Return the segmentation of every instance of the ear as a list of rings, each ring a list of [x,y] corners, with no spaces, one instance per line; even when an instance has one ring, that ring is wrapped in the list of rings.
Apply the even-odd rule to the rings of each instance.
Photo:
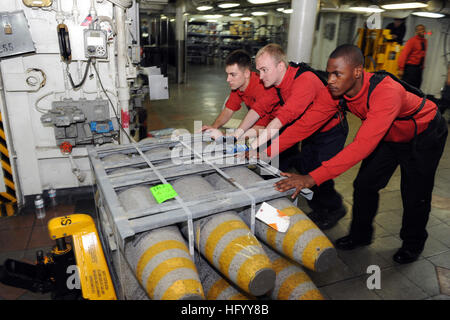
[[[285,69],[285,65],[283,61],[280,61],[277,66],[277,67],[279,71],[283,70],[284,67]]]
[[[355,67],[354,70],[354,75],[355,79],[359,79],[363,77],[363,74],[364,70],[362,65]]]
[[[250,78],[251,74],[251,70],[249,69],[245,69],[244,73],[244,77],[246,78]]]

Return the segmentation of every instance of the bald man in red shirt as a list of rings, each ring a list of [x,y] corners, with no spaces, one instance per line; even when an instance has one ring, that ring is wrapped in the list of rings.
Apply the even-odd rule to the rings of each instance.
[[[416,35],[408,40],[401,52],[398,61],[398,75],[405,81],[415,87],[420,88],[422,80],[422,75],[424,67],[424,62],[426,54],[427,46],[427,39],[425,39],[425,26],[420,24],[416,26],[415,31]]]
[[[431,200],[435,174],[443,152],[448,132],[447,126],[435,103],[408,91],[398,82],[387,75],[373,90],[368,102],[369,81],[373,74],[363,71],[364,58],[359,48],[352,45],[341,45],[331,54],[327,65],[328,85],[313,103],[313,105],[291,130],[282,133],[301,140],[306,138],[314,128],[318,128],[330,118],[345,104],[349,111],[361,119],[362,123],[353,141],[334,157],[306,175],[283,174],[289,177],[275,185],[279,191],[285,191],[296,187],[295,196],[305,187],[311,187],[338,176],[362,160],[361,166],[354,183],[353,206],[353,216],[349,235],[337,240],[335,244],[338,249],[349,250],[371,243],[373,232],[372,224],[378,208],[379,191],[386,186],[395,170],[400,164],[401,172],[401,191],[404,209],[400,237],[403,241],[402,246],[393,257],[394,261],[401,263],[410,263],[418,258],[424,247],[427,237],[426,226],[431,208]]]

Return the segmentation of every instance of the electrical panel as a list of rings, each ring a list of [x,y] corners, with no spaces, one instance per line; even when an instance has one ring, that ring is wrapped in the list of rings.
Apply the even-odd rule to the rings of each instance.
[[[84,30],[85,52],[85,56],[88,58],[107,58],[107,35],[105,31],[101,30],[86,29]]]
[[[35,52],[35,48],[33,43],[28,25],[28,22],[23,11],[17,11],[13,12],[0,12],[0,58],[5,57],[13,56],[26,53]]]

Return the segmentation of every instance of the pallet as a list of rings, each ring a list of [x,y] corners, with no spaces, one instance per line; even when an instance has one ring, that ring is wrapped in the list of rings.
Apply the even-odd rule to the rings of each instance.
[[[193,220],[217,213],[232,210],[246,206],[251,206],[254,210],[255,204],[291,195],[294,191],[280,192],[274,189],[273,184],[283,179],[279,170],[260,160],[250,161],[246,159],[239,159],[232,155],[223,154],[223,149],[219,146],[215,150],[220,156],[210,156],[204,151],[181,156],[171,159],[182,163],[178,164],[171,163],[154,168],[154,163],[171,160],[167,155],[156,155],[144,156],[143,153],[157,147],[179,147],[200,142],[211,141],[211,137],[195,134],[189,137],[184,136],[178,140],[168,139],[157,139],[140,143],[123,145],[95,147],[88,147],[88,154],[95,179],[97,192],[96,203],[99,209],[106,217],[118,246],[123,249],[125,240],[139,233],[166,226],[188,221],[191,226]],[[122,206],[118,198],[118,192],[131,187],[142,185],[154,185],[171,181],[190,175],[207,175],[217,172],[239,188],[234,191],[225,193],[219,191],[201,195],[192,199],[182,199],[177,196],[177,201],[166,202],[143,210],[126,211]],[[256,166],[256,170],[272,175],[271,179],[260,181],[244,189],[226,175],[221,169],[237,166],[247,166],[251,164]],[[117,153],[134,154],[134,158],[124,161],[118,161],[106,164],[101,160],[106,156]],[[110,170],[128,167],[141,168],[136,172],[109,174]],[[189,246],[193,248],[193,242]],[[252,216],[254,221],[254,211]]]

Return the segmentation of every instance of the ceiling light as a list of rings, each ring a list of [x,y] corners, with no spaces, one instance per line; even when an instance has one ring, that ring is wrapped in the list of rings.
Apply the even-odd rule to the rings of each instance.
[[[208,22],[215,23],[218,21],[214,19],[207,19],[206,21]]]
[[[445,16],[444,14],[428,12],[414,12],[411,14],[422,17],[435,18],[441,18]]]
[[[427,7],[427,4],[419,2],[410,2],[406,3],[395,3],[382,5],[380,6],[384,9],[408,9],[422,8]]]
[[[239,17],[243,15],[242,13],[231,13],[230,16],[233,17]]]
[[[284,12],[283,13],[287,14],[291,14],[293,11],[293,9],[286,9],[282,11]]]
[[[209,19],[215,19],[223,17],[223,15],[217,14],[213,15],[203,15],[204,18]]]
[[[243,17],[239,20],[245,21],[249,21],[252,20],[252,17]]]
[[[197,7],[197,10],[201,11],[205,11],[210,10],[214,7],[211,6],[201,6]]]
[[[263,16],[269,14],[266,12],[252,12],[251,14],[254,16]]]
[[[350,7],[350,11],[351,10],[359,12],[376,13],[380,13],[385,11],[385,10],[374,6],[372,7]]]
[[[175,22],[175,19],[173,18],[174,19],[170,19],[170,22]]]
[[[276,11],[282,12],[286,9],[283,8],[277,8]]]
[[[218,4],[219,7],[224,9],[236,7],[241,5],[239,3],[235,3],[231,2],[229,3],[224,3]]]
[[[253,4],[264,4],[269,3],[278,2],[278,0],[246,0],[249,2]]]

